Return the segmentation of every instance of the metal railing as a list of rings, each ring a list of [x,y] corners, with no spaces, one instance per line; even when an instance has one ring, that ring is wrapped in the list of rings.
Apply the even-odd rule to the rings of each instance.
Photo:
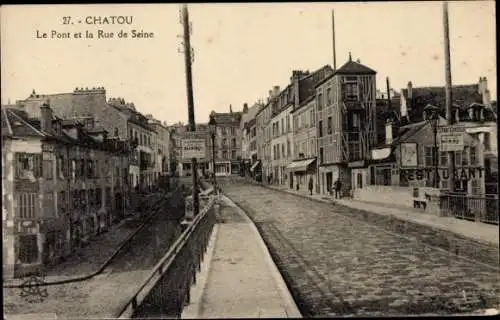
[[[171,318],[179,318],[185,305],[190,303],[190,286],[196,283],[196,274],[200,269],[207,248],[211,233],[216,222],[216,215],[214,207],[215,198],[211,197],[210,201],[182,233],[132,297],[118,313],[117,318],[140,318],[152,315]]]
[[[472,221],[476,221],[499,225],[499,212],[498,195],[483,195],[479,196],[473,195],[468,195],[453,193],[448,193],[441,196],[440,205],[441,212],[443,216],[454,217],[461,219]]]

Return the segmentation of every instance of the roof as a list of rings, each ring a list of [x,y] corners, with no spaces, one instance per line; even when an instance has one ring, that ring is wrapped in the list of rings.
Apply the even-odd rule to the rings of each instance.
[[[217,124],[218,125],[229,124],[233,125],[237,125],[239,126],[242,115],[242,112],[222,113],[213,112],[214,117]]]
[[[355,61],[349,60],[342,66],[327,77],[325,78],[321,81],[316,84],[315,87],[317,87],[324,83],[335,76],[336,75],[375,75],[376,71],[360,63]]]
[[[393,139],[392,143],[388,144],[384,142],[374,147],[374,149],[377,149],[387,147],[393,147],[401,143],[404,143],[408,139],[425,127],[425,125],[429,123],[430,122],[425,121],[421,121],[417,123],[414,123],[401,127],[399,131],[400,131],[399,135]]]
[[[41,131],[37,128],[30,124],[26,117],[25,118],[26,113],[20,110],[12,109],[2,109],[2,136],[8,135],[9,136],[39,137],[45,137],[46,135]]]
[[[90,132],[84,129],[79,130],[78,140],[73,138],[63,130],[61,135],[55,135],[45,132],[40,129],[40,118],[30,118],[27,113],[22,110],[14,109],[2,109],[2,137],[8,136],[13,137],[35,137],[56,140],[65,143],[69,143],[93,147],[97,149],[100,148],[106,148],[125,147],[125,141],[114,142],[107,139],[102,142],[97,141],[89,134]],[[69,120],[71,121],[64,121],[66,126],[76,125],[79,123]]]
[[[315,95],[315,88],[316,84],[322,81],[326,78],[334,73],[333,69],[329,65],[325,65],[307,76],[299,80],[299,98],[298,105],[302,104],[306,100]]]
[[[408,99],[408,89],[402,89],[401,93],[407,101],[408,114],[411,121],[416,122],[423,120],[423,109],[429,104],[436,106],[440,109],[440,115],[444,117],[445,115],[445,87],[437,86],[433,87],[418,87],[412,88],[412,92],[411,99]],[[457,110],[458,107],[461,118],[466,119],[468,118],[468,113],[467,108],[474,103],[482,103],[482,96],[479,92],[479,84],[471,84],[469,85],[458,85],[452,86],[452,103]],[[485,118],[488,119],[493,120],[494,115],[493,110],[487,109],[485,113]]]

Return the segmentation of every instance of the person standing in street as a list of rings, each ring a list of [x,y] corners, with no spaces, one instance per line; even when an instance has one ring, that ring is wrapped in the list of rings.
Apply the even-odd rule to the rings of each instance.
[[[310,177],[308,185],[308,188],[310,192],[311,197],[312,196],[313,186],[313,181],[312,177]]]
[[[340,179],[337,179],[335,182],[334,189],[335,187],[335,199],[340,198],[341,198],[341,189],[342,185],[341,184]]]

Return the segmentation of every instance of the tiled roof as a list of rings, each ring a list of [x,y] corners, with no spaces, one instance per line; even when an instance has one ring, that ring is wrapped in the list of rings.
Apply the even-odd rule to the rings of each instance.
[[[355,75],[359,74],[364,75],[373,75],[377,72],[360,63],[353,61],[349,60],[349,61],[345,63],[345,64],[328,76],[326,77],[322,80],[315,84],[315,87],[317,87],[324,83],[335,76],[336,75],[351,75],[349,74]]]
[[[2,119],[2,135],[8,134],[14,136],[24,136],[45,137],[45,134],[31,124],[29,122],[23,115],[22,111],[14,109],[4,109]]]
[[[217,125],[224,124],[239,124],[242,116],[242,112],[233,112],[231,113],[214,113],[215,120],[217,124]]]
[[[335,71],[335,74],[375,74],[377,72],[364,65],[355,61],[349,60],[349,61],[345,63],[345,64]]]
[[[315,88],[316,84],[322,81],[333,73],[333,69],[328,65],[326,65],[321,68],[317,70],[305,77],[299,80],[299,100],[298,105],[302,104],[306,100],[315,95]]]
[[[423,109],[429,104],[439,107],[441,116],[445,116],[445,87],[416,87],[412,89],[412,95],[411,99],[408,99],[408,89],[402,89],[402,94],[406,99],[410,121],[415,122],[423,120]],[[452,94],[453,104],[460,109],[462,114],[466,117],[465,109],[473,103],[482,103],[482,97],[478,89],[479,89],[478,84],[473,84],[471,85],[460,85],[452,86]]]

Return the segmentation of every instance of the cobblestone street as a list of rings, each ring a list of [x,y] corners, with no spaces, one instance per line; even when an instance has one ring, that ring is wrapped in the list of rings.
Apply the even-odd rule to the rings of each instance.
[[[304,316],[395,315],[453,314],[474,312],[484,308],[497,307],[499,292],[499,272],[490,267],[456,257],[447,252],[422,244],[414,239],[387,232],[378,227],[356,219],[346,213],[347,208],[312,201],[289,194],[235,181],[229,182],[221,181],[224,192],[248,213],[258,227]]]

